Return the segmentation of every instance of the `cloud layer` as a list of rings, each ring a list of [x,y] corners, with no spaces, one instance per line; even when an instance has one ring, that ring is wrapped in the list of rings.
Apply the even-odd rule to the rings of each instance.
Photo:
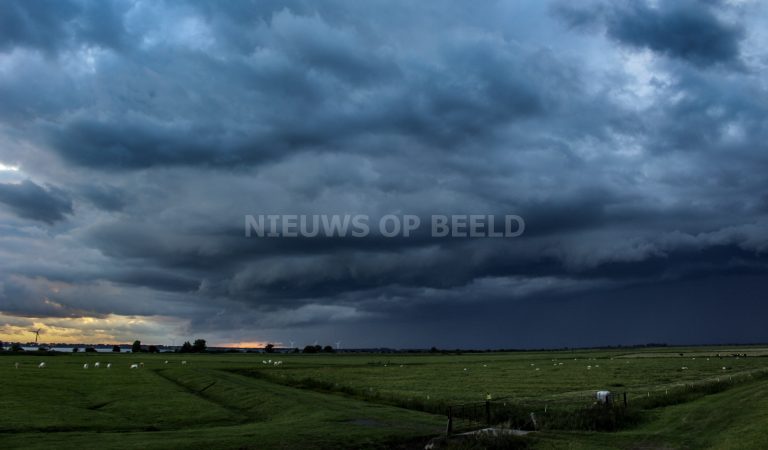
[[[131,333],[178,340],[200,335],[213,342],[342,340],[351,345],[521,347],[633,343],[650,341],[765,340],[768,336],[734,321],[708,336],[718,302],[736,301],[749,314],[763,314],[767,307],[740,288],[764,289],[766,268],[768,94],[764,81],[766,8],[760,2],[493,2],[478,8],[464,2],[242,2],[212,5],[196,2],[11,1],[0,13],[0,302],[2,316],[76,331],[85,317],[105,325],[95,336],[129,340]],[[242,222],[245,214],[417,214],[520,214],[526,221],[526,234],[516,239],[434,239],[420,233],[411,238],[245,239]],[[598,333],[566,320],[587,309],[609,321],[625,310],[628,332],[608,327]],[[683,330],[675,324],[696,310],[701,298],[701,320]],[[648,326],[666,304],[674,318]]]

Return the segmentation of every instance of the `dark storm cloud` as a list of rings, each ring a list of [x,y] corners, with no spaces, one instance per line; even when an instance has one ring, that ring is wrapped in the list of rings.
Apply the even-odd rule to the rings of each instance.
[[[656,298],[645,307],[640,292],[675,296],[677,316],[695,304],[695,294],[682,295],[678,286],[717,278],[706,301],[732,292],[734,280],[766,275],[766,143],[768,139],[764,57],[758,30],[766,17],[757,5],[714,2],[602,2],[574,5],[515,2],[494,4],[386,2],[79,2],[10,2],[0,19],[0,111],[0,201],[17,216],[57,225],[41,228],[14,219],[0,225],[0,312],[29,317],[175,316],[217,341],[340,338],[381,346],[381,340],[419,346],[446,343],[466,317],[479,338],[463,335],[466,341],[514,347],[482,324],[504,325],[498,315],[534,314],[531,323],[564,322],[582,308],[610,305],[609,316],[623,309],[610,301],[619,297],[627,309],[647,315],[662,302]],[[423,227],[410,238],[245,239],[242,223],[245,214],[366,214],[374,219],[390,213],[419,215]],[[519,214],[526,220],[526,234],[516,239],[434,239],[427,235],[431,214]],[[567,335],[545,337],[524,327],[537,338],[518,336],[520,345],[562,345]],[[596,332],[578,342],[602,343]],[[370,337],[353,336],[368,328]]]
[[[68,195],[61,189],[51,186],[43,187],[29,180],[25,180],[19,184],[11,183],[0,184],[0,202],[20,217],[40,221],[51,224],[57,221],[64,220],[66,215],[73,213],[72,202]]]
[[[667,56],[684,60],[700,66],[710,66],[716,64],[737,64],[740,58],[740,43],[745,35],[743,25],[726,22],[717,15],[717,11],[722,5],[720,1],[698,0],[687,0],[683,1],[662,1],[656,6],[651,6],[647,1],[597,3],[591,8],[570,4],[563,4],[557,11],[574,27],[589,27],[597,23],[602,22],[609,37],[624,45],[641,49],[646,48]]]
[[[184,100],[164,104],[167,93],[157,89],[147,100],[146,112],[97,120],[77,118],[46,130],[50,145],[67,160],[90,168],[124,169],[178,165],[225,166],[257,165],[301,151],[364,151],[367,136],[399,137],[415,145],[427,145],[436,150],[455,148],[469,141],[482,142],[494,136],[500,126],[543,116],[558,107],[560,100],[556,89],[575,85],[570,72],[545,51],[532,51],[514,44],[470,36],[436,48],[432,62],[417,65],[381,50],[372,53],[360,45],[354,32],[337,32],[318,17],[298,18],[284,11],[273,20],[274,35],[259,52],[245,62],[239,56],[230,62],[189,61],[191,70],[213,70],[225,72],[232,82],[224,87],[201,84],[217,91],[202,93],[209,106]],[[234,116],[226,106],[239,100],[252,101],[246,115]],[[213,117],[205,112],[221,109],[221,116]],[[168,76],[183,75],[168,67]],[[364,104],[355,98],[365,96]]]

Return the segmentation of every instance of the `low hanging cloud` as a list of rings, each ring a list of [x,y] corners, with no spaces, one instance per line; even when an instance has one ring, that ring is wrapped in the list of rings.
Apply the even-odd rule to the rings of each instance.
[[[561,3],[557,10],[567,23],[577,28],[604,27],[607,36],[623,45],[638,49],[648,49],[663,55],[682,60],[704,67],[719,64],[738,66],[740,62],[740,45],[745,36],[745,30],[741,24],[728,22],[718,15],[718,9],[722,9],[723,2],[704,0],[686,0],[670,2],[663,1],[653,5],[645,1],[628,1],[591,3],[586,5]]]
[[[49,224],[64,220],[65,216],[73,213],[72,201],[66,192],[58,188],[50,186],[43,187],[29,180],[25,180],[20,183],[0,183],[0,202],[21,218],[39,221]]]

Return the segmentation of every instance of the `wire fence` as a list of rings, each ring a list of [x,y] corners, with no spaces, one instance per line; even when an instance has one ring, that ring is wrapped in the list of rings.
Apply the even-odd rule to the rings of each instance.
[[[446,408],[447,422],[446,434],[451,434],[491,427],[498,427],[531,430],[550,429],[612,431],[639,423],[641,411],[686,402],[710,394],[721,392],[737,384],[768,378],[768,368],[747,371],[712,377],[702,380],[649,387],[638,387],[620,391],[613,391],[609,397],[599,400],[594,391],[574,393],[546,398],[520,398],[512,397],[489,399],[483,402],[473,402],[450,405]]]

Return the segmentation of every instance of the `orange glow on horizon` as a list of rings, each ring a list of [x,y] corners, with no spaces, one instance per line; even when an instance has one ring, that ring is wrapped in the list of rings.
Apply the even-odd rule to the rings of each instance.
[[[216,347],[233,348],[262,348],[271,343],[276,347],[281,347],[282,343],[266,341],[243,341],[241,342],[222,343],[217,345],[216,344],[212,345]]]
[[[0,313],[0,341],[27,343],[35,342],[34,330],[41,329],[38,344],[123,344],[130,343],[137,339],[147,344],[170,345],[173,340],[177,341],[182,340],[174,334],[184,322],[179,319],[159,316],[124,316],[111,314],[101,317],[21,317]],[[134,326],[136,331],[131,331]]]

